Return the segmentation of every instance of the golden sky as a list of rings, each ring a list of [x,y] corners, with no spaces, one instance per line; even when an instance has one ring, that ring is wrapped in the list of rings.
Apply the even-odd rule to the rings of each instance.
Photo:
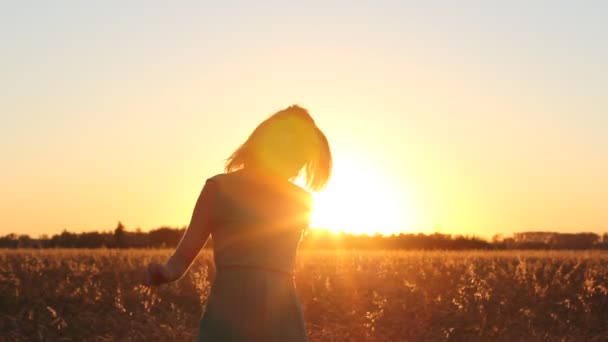
[[[526,230],[581,231],[608,232],[608,101],[605,95],[608,66],[606,5],[535,3],[437,5],[382,1],[357,4],[325,2],[299,4],[227,2],[220,7],[202,4],[184,4],[169,8],[147,2],[102,2],[94,6],[57,3],[31,8],[9,5],[0,12],[0,74],[0,233],[54,234],[64,230],[112,230],[120,219],[128,229],[186,225],[204,180],[222,170],[224,160],[265,117],[295,102],[309,109],[330,140],[335,157],[335,175],[326,194],[317,195],[318,212],[315,223],[358,232],[439,232],[482,236]]]

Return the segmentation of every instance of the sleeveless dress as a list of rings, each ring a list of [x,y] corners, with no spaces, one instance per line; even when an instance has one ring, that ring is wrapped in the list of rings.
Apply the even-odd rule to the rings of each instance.
[[[297,247],[303,231],[307,227],[310,208],[310,195],[302,189],[288,182],[279,184],[266,182],[259,178],[249,176],[243,171],[214,176],[207,181],[214,182],[217,190],[211,234],[213,240],[214,260],[217,272],[200,323],[198,341],[308,341],[300,302],[296,292],[293,272]]]

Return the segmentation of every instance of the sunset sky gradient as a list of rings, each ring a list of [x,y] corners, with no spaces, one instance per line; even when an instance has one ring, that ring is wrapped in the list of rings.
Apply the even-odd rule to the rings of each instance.
[[[423,1],[308,2],[190,1],[165,2],[147,1],[24,1],[0,6],[0,234],[53,234],[62,231],[110,230],[121,220],[128,229],[186,225],[205,179],[222,170],[224,160],[248,135],[257,124],[272,113],[296,102],[308,109],[329,138],[335,157],[335,177],[330,185],[336,199],[326,209],[336,213],[331,222],[355,222],[367,203],[387,203],[396,219],[378,218],[381,232],[441,232],[484,236],[528,230],[608,232],[608,1]]]

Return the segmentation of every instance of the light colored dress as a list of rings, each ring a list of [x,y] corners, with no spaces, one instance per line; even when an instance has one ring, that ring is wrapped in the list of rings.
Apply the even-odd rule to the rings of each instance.
[[[213,182],[217,191],[211,220],[214,257],[217,273],[200,323],[198,341],[308,341],[301,306],[295,288],[293,272],[297,247],[303,231],[307,227],[310,210],[310,195],[302,189],[288,182],[269,182],[241,171],[214,176],[206,182]]]

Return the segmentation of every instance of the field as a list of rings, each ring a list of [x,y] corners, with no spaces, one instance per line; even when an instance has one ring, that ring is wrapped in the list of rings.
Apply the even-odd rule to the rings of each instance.
[[[546,252],[524,251],[483,252],[301,251],[296,269],[297,286],[303,305],[310,341],[608,341],[608,254],[600,252]],[[89,341],[192,340],[196,336],[197,326],[213,275],[211,253],[203,252],[185,277],[176,283],[152,289],[139,285],[140,271],[150,260],[162,261],[170,254],[170,250],[0,250],[0,341],[26,340],[31,341]]]

